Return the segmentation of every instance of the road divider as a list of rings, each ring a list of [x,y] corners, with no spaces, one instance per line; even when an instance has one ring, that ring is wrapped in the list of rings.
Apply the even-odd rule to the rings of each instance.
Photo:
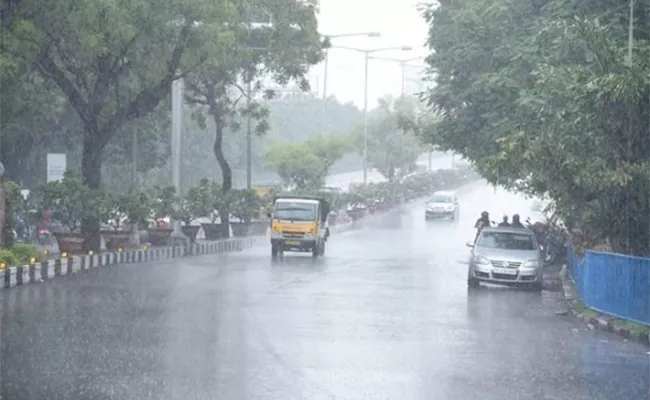
[[[65,257],[64,256],[28,265],[4,268],[0,270],[3,279],[0,289],[5,289],[35,283],[39,283],[52,278],[70,275],[83,271],[120,264],[129,264],[156,261],[199,255],[239,252],[252,247],[261,237],[248,237],[244,238],[235,238],[213,241],[203,241],[185,246],[150,247],[114,252],[105,252],[97,254],[77,255]]]

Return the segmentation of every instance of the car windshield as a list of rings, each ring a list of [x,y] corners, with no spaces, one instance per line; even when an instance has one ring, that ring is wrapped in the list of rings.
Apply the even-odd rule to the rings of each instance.
[[[446,195],[434,195],[430,200],[431,203],[453,203],[453,197]]]
[[[274,216],[276,219],[298,221],[312,221],[316,219],[317,208],[316,204],[296,202],[277,202],[275,208]]]
[[[536,246],[535,241],[532,235],[510,232],[483,232],[477,244],[478,247],[514,250],[535,250]]]

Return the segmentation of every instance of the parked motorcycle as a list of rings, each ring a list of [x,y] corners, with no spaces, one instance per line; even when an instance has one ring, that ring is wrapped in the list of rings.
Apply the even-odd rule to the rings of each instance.
[[[544,259],[544,264],[548,266],[566,257],[567,253],[567,239],[565,229],[558,223],[550,219],[545,222],[538,222],[532,223],[529,217],[525,221],[527,226],[535,235],[542,248]]]

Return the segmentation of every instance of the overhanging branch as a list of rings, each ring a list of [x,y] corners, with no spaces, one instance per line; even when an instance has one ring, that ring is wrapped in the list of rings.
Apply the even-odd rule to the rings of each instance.
[[[190,31],[191,23],[188,23],[183,26],[177,43],[172,52],[170,59],[167,64],[167,72],[157,84],[147,89],[143,90],[127,105],[118,109],[114,116],[101,128],[100,135],[108,140],[115,131],[125,123],[145,115],[152,111],[160,102],[165,95],[170,89],[171,84],[175,80],[180,65],[181,59],[186,48],[186,41]]]

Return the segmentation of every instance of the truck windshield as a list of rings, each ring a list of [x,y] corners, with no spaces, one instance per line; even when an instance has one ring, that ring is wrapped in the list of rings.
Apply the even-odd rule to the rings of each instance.
[[[277,202],[275,207],[274,218],[276,219],[298,221],[312,221],[316,220],[317,208],[316,204],[293,202]]]

